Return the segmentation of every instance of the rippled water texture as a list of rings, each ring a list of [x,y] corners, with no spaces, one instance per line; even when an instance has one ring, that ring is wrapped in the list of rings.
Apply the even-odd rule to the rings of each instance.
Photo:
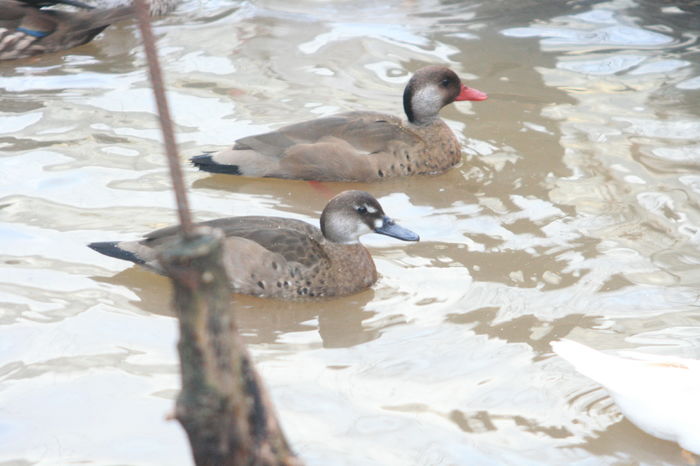
[[[602,464],[678,464],[678,446],[649,437],[622,419],[606,392],[551,354],[550,341],[567,336],[600,349],[626,348],[700,358],[698,291],[700,280],[700,63],[698,6],[652,0],[596,2],[532,1],[258,1],[190,0],[169,17],[155,21],[183,160],[204,150],[219,149],[241,136],[341,110],[364,109],[400,113],[402,88],[411,73],[425,64],[446,63],[491,98],[485,102],[453,104],[442,113],[464,145],[465,163],[441,176],[394,180],[379,184],[324,184],[333,193],[352,187],[373,191],[390,215],[422,236],[420,244],[406,244],[384,237],[365,237],[382,277],[373,289],[348,298],[319,303],[291,304],[244,297],[235,299],[239,325],[272,392],[291,443],[308,465]],[[0,457],[1,464],[191,464],[188,445],[178,423],[165,421],[179,386],[175,322],[169,309],[168,280],[85,248],[87,242],[134,238],[175,221],[174,206],[135,23],[125,23],[109,29],[92,43],[60,54],[0,64]],[[315,222],[327,198],[308,183],[205,175],[187,166],[186,175],[197,219],[246,214],[281,215]]]

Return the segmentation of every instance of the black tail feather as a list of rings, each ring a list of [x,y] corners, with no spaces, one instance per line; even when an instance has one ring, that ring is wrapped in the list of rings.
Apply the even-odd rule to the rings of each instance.
[[[207,153],[201,155],[195,156],[190,159],[191,163],[198,168],[203,171],[214,173],[238,175],[242,174],[239,169],[239,165],[226,165],[217,163],[213,160],[213,156]]]
[[[96,242],[88,244],[88,247],[104,255],[115,258],[130,261],[141,265],[145,264],[145,261],[129,251],[124,250],[118,247],[119,242]]]

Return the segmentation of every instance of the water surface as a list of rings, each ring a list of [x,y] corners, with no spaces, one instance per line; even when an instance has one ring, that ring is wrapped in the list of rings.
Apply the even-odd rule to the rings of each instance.
[[[421,235],[421,243],[407,244],[384,237],[365,237],[382,278],[370,291],[333,301],[297,304],[242,297],[234,301],[240,328],[270,389],[293,447],[309,465],[602,464],[678,464],[681,460],[676,445],[653,439],[623,420],[605,392],[550,354],[549,342],[567,336],[601,349],[628,348],[700,358],[698,291],[700,265],[700,64],[697,5],[636,0],[601,2],[518,1],[463,2],[447,1],[259,1],[189,0],[172,15],[155,22],[183,159],[230,144],[235,138],[338,111],[366,109],[400,114],[402,88],[412,72],[425,64],[444,63],[491,97],[486,102],[453,104],[441,112],[464,145],[464,164],[442,175],[395,180],[379,184],[325,183],[330,192],[361,188],[375,193],[389,214]],[[0,65],[0,461],[4,464],[191,464],[186,438],[177,423],[166,421],[179,386],[175,322],[169,308],[168,280],[85,248],[86,242],[133,238],[177,220],[135,23],[110,28],[93,43],[58,54]],[[327,199],[308,183],[206,175],[188,167],[186,173],[196,219],[249,214],[289,216],[315,223]]]

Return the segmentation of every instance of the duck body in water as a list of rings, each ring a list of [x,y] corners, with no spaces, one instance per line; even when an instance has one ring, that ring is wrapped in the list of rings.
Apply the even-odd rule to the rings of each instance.
[[[300,220],[265,216],[247,216],[218,219],[198,224],[221,229],[225,237],[223,261],[235,292],[263,297],[293,300],[350,295],[369,287],[377,281],[377,272],[369,251],[358,241],[361,235],[373,232],[408,241],[418,241],[418,235],[398,225],[386,215],[378,201],[365,191],[344,191],[329,201],[321,214],[320,229]],[[180,227],[169,227],[152,232],[140,241],[90,243],[89,247],[105,255],[137,263],[159,273],[163,272],[156,258],[157,251],[176,240]]]
[[[81,2],[69,0],[56,1],[38,0],[0,0],[0,60],[12,60],[65,50],[87,43],[111,24],[133,16],[133,7],[121,7],[106,9],[90,9]],[[83,8],[82,10],[74,11],[40,8],[46,5],[66,4]]]
[[[232,148],[191,158],[191,162],[202,171],[253,177],[268,177],[323,181],[347,181],[370,182],[401,176],[441,173],[459,163],[462,155],[459,142],[448,126],[439,116],[440,109],[455,101],[473,100],[477,101],[487,99],[486,94],[463,84],[457,74],[443,66],[429,66],[417,70],[404,89],[403,99],[406,121],[394,116],[368,111],[349,112],[290,125],[271,132],[246,137],[236,141]]]

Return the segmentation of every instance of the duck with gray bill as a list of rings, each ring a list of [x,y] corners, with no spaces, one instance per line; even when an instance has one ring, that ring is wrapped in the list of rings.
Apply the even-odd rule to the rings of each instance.
[[[223,230],[225,238],[223,261],[235,292],[263,297],[293,300],[350,295],[369,287],[377,281],[376,267],[368,251],[359,241],[360,236],[373,232],[406,241],[419,241],[417,234],[397,224],[385,214],[379,202],[369,193],[362,191],[344,191],[330,200],[324,209],[320,219],[320,229],[300,220],[265,216],[245,216],[211,220],[200,224]],[[151,232],[139,241],[103,242],[90,243],[88,247],[108,256],[133,262],[160,273],[164,273],[156,258],[156,250],[174,243],[180,227],[169,227]]]
[[[407,120],[376,112],[360,111],[339,114],[286,126],[275,131],[241,138],[229,149],[214,153],[207,153],[191,158],[191,162],[202,171],[254,177],[268,177],[324,181],[355,181],[362,182],[377,181],[392,177],[441,173],[461,161],[461,148],[456,137],[438,114],[441,108],[455,101],[478,101],[487,99],[486,93],[465,86],[455,72],[444,66],[428,66],[417,70],[406,86],[402,97]]]

